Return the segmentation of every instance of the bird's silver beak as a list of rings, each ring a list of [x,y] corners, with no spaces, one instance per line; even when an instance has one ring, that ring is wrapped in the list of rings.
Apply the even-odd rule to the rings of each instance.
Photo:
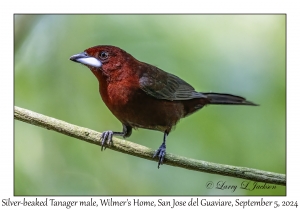
[[[89,66],[98,68],[102,66],[102,65],[101,61],[93,57],[88,55],[86,52],[82,52],[82,53],[77,54],[70,57],[70,60]]]

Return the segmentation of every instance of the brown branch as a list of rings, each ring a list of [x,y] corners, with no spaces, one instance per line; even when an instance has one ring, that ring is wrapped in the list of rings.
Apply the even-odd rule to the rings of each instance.
[[[233,166],[214,163],[198,160],[188,158],[168,153],[167,152],[164,164],[184,168],[191,170],[234,177],[260,182],[282,185],[286,185],[286,178],[285,174],[281,174],[259,170],[250,168]],[[15,106],[14,113],[14,118],[21,121],[35,125],[67,135],[93,144],[100,145],[100,133],[86,128],[81,127],[53,118],[25,109]],[[128,141],[116,138],[113,138],[113,145],[107,145],[107,147],[113,150],[150,160],[156,161],[158,160],[152,158],[154,150],[138,144]]]

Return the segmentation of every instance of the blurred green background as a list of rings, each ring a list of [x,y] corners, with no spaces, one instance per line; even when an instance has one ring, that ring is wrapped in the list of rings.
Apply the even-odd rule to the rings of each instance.
[[[286,173],[286,71],[285,36],[286,24],[284,15],[14,15],[14,23],[15,53],[14,57],[15,73],[15,105],[74,124],[99,131],[110,130],[121,131],[122,126],[103,103],[98,92],[98,82],[88,68],[70,61],[68,57],[96,45],[115,45],[125,50],[141,61],[147,62],[184,79],[199,91],[208,91],[228,93],[244,96],[249,100],[259,104],[259,107],[224,106],[208,106],[181,121],[169,136],[167,142],[167,152],[192,158],[224,164],[254,168],[279,173]],[[192,171],[165,165],[158,170],[157,163],[109,150],[101,152],[100,147],[51,131],[15,120],[14,179],[14,195],[285,195],[286,187],[276,185],[276,189],[250,191],[238,189],[234,192],[230,190],[206,189],[206,182],[226,181],[226,184],[240,186],[243,180],[229,177]],[[131,137],[126,139],[154,149],[158,148],[162,142],[163,134],[156,131],[140,129],[134,130]]]

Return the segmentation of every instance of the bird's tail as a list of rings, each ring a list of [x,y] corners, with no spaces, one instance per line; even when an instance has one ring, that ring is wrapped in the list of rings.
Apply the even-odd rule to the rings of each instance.
[[[232,105],[247,105],[258,106],[258,105],[252,102],[246,100],[245,98],[238,96],[228,94],[216,93],[208,92],[210,93],[201,93],[205,95],[206,95],[209,101],[209,104],[215,104]]]

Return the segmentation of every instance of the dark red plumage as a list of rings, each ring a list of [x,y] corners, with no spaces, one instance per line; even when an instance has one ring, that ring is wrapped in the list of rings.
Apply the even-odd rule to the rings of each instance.
[[[195,91],[193,87],[178,77],[149,64],[137,60],[132,56],[120,48],[112,46],[96,46],[86,50],[82,53],[75,55],[70,58],[73,61],[87,65],[99,81],[99,90],[104,103],[123,125],[123,132],[104,131],[101,137],[102,143],[102,149],[105,148],[105,143],[109,143],[113,135],[120,135],[124,137],[130,137],[133,128],[142,128],[156,130],[164,132],[164,139],[163,143],[153,156],[159,156],[159,162],[158,166],[163,163],[166,147],[165,143],[166,137],[174,126],[180,119],[189,115],[200,109],[205,105],[212,104],[257,105],[253,103],[245,100],[245,98],[228,94],[212,93],[203,93]]]

